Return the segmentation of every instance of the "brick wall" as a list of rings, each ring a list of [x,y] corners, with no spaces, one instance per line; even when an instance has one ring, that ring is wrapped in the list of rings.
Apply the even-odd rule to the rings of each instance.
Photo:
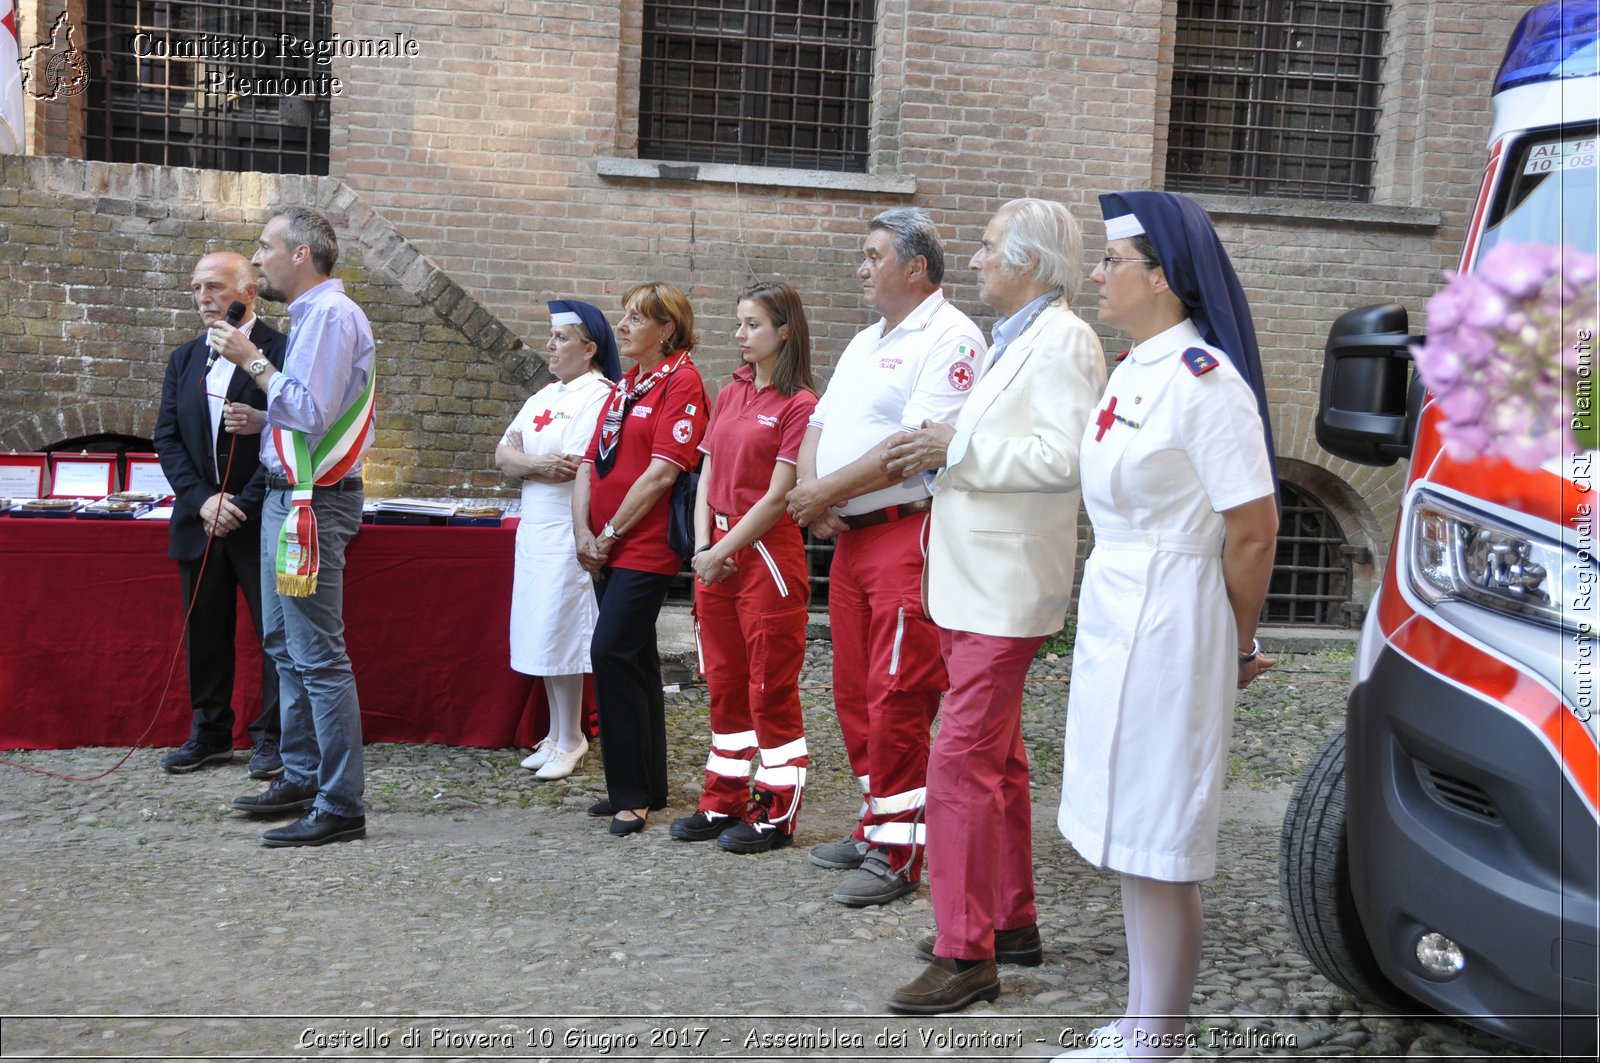
[[[1103,247],[1096,192],[1161,185],[1176,7],[1170,0],[878,0],[872,174],[864,180],[771,185],[747,171],[713,180],[647,177],[634,159],[642,0],[335,0],[335,29],[346,38],[403,33],[418,40],[418,58],[338,60],[344,91],[333,102],[332,173],[514,335],[543,346],[546,298],[571,294],[610,309],[624,288],[647,277],[671,280],[689,290],[701,319],[703,364],[716,379],[735,364],[728,321],[733,297],[752,278],[785,278],[807,299],[823,378],[851,335],[869,321],[853,274],[866,219],[885,207],[910,203],[928,207],[944,230],[950,252],[946,294],[986,325],[966,263],[993,208],[1016,195],[1062,199],[1084,220],[1088,260]],[[1283,469],[1330,506],[1382,563],[1397,501],[1400,473],[1331,460],[1313,442],[1312,422],[1325,328],[1344,309],[1395,298],[1407,304],[1420,325],[1423,302],[1455,257],[1479,178],[1489,120],[1487,84],[1522,5],[1395,0],[1390,17],[1374,203],[1353,206],[1206,198],[1249,290],[1268,369]],[[495,400],[512,407],[504,376],[480,383],[488,393],[404,411],[409,452],[429,461],[484,434],[489,424],[463,431],[450,421]],[[419,378],[416,401],[431,399],[447,382]],[[1088,283],[1075,302],[1093,318]],[[448,372],[467,368],[446,357],[431,363]],[[1358,573],[1360,595],[1377,567]],[[480,456],[461,452],[463,468]]]
[[[503,485],[492,465],[493,444],[526,395],[548,377],[543,361],[338,179],[271,176],[5,155],[0,162],[0,448],[30,450],[86,435],[109,433],[149,438],[154,427],[167,353],[200,331],[187,285],[196,259],[213,249],[250,252],[272,204],[308,204],[328,212],[340,234],[341,258],[336,273],[369,315],[377,341],[379,382],[378,431],[366,474],[374,494],[483,494]],[[281,305],[262,302],[261,314],[280,328],[287,326]]]

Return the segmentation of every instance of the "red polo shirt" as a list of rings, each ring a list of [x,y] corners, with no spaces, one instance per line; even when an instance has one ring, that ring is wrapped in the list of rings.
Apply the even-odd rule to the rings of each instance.
[[[708,423],[708,403],[702,379],[691,361],[687,361],[634,405],[624,420],[614,465],[606,477],[600,477],[594,464],[604,420],[603,411],[583,459],[590,467],[589,527],[597,535],[615,514],[635,481],[641,476],[653,458],[660,457],[687,471],[699,464],[698,447]],[[613,567],[671,575],[684,569],[683,561],[668,545],[670,489],[662,493],[653,507],[612,546],[609,559]],[[623,375],[619,388],[626,392],[636,383],[640,368],[637,364]]]
[[[715,410],[700,450],[714,459],[707,499],[713,511],[740,518],[767,493],[776,461],[795,465],[817,396],[805,389],[786,397],[773,386],[757,389],[754,382],[754,368],[747,365],[740,367],[719,394]]]

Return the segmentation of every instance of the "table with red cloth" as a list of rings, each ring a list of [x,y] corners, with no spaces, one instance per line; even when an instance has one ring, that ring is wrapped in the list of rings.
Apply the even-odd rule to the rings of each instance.
[[[32,518],[0,517],[0,748],[61,748],[108,745],[176,746],[187,739],[192,717],[181,645],[181,593],[176,563],[167,559],[166,522]],[[545,736],[547,725],[542,685],[510,669],[507,646],[515,520],[499,528],[363,525],[347,549],[344,615],[348,648],[361,701],[364,735],[368,742],[428,742],[496,748],[531,745]],[[260,712],[259,651],[241,598],[234,705],[236,745],[248,746],[245,727]],[[170,668],[172,686],[160,700]]]

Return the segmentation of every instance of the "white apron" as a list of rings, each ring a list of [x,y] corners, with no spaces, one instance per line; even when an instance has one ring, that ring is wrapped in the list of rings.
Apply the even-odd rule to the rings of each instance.
[[[1088,862],[1120,872],[1174,882],[1198,881],[1215,873],[1215,844],[1236,692],[1236,631],[1224,584],[1221,560],[1224,524],[1220,511],[1272,493],[1273,486],[1254,396],[1219,351],[1220,366],[1195,377],[1178,356],[1188,347],[1204,345],[1188,321],[1138,346],[1117,367],[1088,426],[1080,449],[1084,503],[1095,528],[1095,545],[1085,566],[1077,622],[1064,750],[1063,796],[1057,825]]]
[[[597,612],[591,577],[577,564],[571,511],[572,483],[549,484],[523,480],[521,518],[515,537],[515,561],[510,622],[510,664],[518,673],[542,676],[590,673],[589,647]],[[587,374],[565,385],[555,380],[530,398],[508,428],[502,443],[512,430],[521,430],[525,454],[584,453],[610,389],[609,381],[599,374]]]

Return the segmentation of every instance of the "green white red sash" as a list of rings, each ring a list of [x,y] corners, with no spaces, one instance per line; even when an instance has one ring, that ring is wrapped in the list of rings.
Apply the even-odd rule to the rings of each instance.
[[[365,389],[334,423],[313,451],[303,431],[273,428],[274,445],[292,488],[291,507],[278,537],[276,560],[276,590],[281,596],[306,597],[316,594],[319,559],[317,526],[312,504],[314,487],[339,483],[360,458],[360,447],[371,425],[375,401],[375,372],[371,373]]]

